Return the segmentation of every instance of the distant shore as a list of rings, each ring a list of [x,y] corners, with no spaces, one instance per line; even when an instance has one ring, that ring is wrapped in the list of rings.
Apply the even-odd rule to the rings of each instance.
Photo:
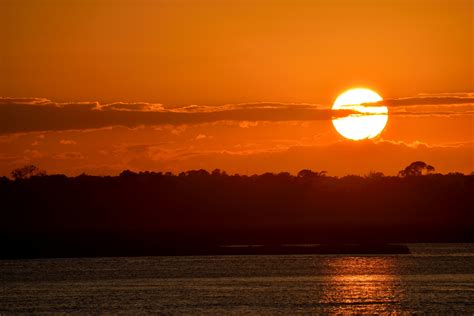
[[[92,257],[120,257],[131,256],[135,257],[144,256],[203,256],[226,255],[333,255],[341,254],[366,255],[399,254],[410,254],[410,250],[406,245],[400,244],[363,244],[315,244],[293,245],[216,245],[188,246],[184,245],[171,247],[164,247],[143,249],[134,251],[130,249],[84,248],[63,248],[65,247],[38,249],[31,249],[28,251],[10,251],[4,252],[0,258],[4,260],[15,259],[67,258]]]
[[[163,255],[169,254],[170,255],[284,255],[307,254],[409,254],[410,250],[406,245],[396,244],[312,244],[308,245],[229,245],[214,247],[210,247],[199,249],[184,248],[180,249],[167,249],[163,251]]]

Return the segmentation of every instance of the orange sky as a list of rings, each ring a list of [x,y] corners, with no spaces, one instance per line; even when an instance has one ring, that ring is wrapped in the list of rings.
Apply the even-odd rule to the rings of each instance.
[[[137,170],[178,171],[197,168],[218,169],[241,173],[297,171],[303,168],[326,170],[332,175],[363,174],[371,170],[394,174],[413,160],[425,160],[441,172],[460,171],[468,173],[474,170],[473,1],[438,1],[293,1],[105,0],[6,0],[0,2],[0,97],[0,175],[8,175],[11,169],[31,162],[50,172],[115,174],[126,168]],[[390,101],[388,126],[377,139],[359,142],[345,140],[333,129],[329,108],[338,94],[354,86],[368,86]]]

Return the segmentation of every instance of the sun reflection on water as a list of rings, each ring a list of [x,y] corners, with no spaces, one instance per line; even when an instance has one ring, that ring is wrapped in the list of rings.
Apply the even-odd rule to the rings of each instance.
[[[380,313],[399,312],[404,295],[399,277],[396,270],[393,257],[340,257],[334,258],[329,267],[329,274],[324,283],[322,294],[319,303],[323,306],[326,312],[337,313],[343,312]]]

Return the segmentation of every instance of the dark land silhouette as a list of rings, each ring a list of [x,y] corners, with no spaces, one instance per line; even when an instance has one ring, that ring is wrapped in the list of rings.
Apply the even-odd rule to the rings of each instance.
[[[302,170],[295,176],[288,173],[253,175],[229,175],[221,171],[194,170],[177,174],[154,172],[135,173],[127,170],[116,176],[81,176],[49,175],[33,166],[26,166],[11,173],[14,179],[0,178],[1,220],[1,258],[161,255],[315,253],[406,253],[406,247],[387,244],[415,242],[474,242],[474,175],[452,174],[435,174],[433,167],[422,162],[415,162],[401,171],[396,177],[373,172],[366,176],[331,177],[324,172]],[[353,244],[364,245],[357,248]]]

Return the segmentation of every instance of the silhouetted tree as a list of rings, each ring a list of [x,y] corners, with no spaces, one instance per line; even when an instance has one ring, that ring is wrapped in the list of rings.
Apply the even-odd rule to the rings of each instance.
[[[426,166],[426,170],[428,174],[431,173],[435,171],[435,168],[433,167],[434,166],[428,165]]]
[[[198,169],[200,170],[190,170],[186,172],[185,173],[186,176],[206,176],[210,175],[209,172],[203,169]]]
[[[313,171],[308,169],[304,169],[298,172],[297,177],[302,178],[309,178],[318,177],[322,177],[326,176],[327,172],[326,171],[316,172]]]
[[[212,176],[227,176],[227,173],[225,171],[218,169],[214,169],[211,173]]]
[[[138,174],[134,172],[127,169],[127,170],[122,171],[119,176],[122,177],[128,177],[137,176]]]
[[[33,176],[44,176],[46,175],[46,171],[42,170],[37,167],[33,165],[27,165],[25,166],[20,168],[14,169],[11,173],[12,178],[16,180],[25,179],[29,178]]]
[[[427,174],[433,173],[435,169],[433,166],[429,165],[424,162],[420,161],[417,161],[412,163],[404,169],[400,171],[399,171],[398,175],[402,177],[413,176],[420,176],[424,174],[424,172]]]
[[[376,180],[380,179],[384,177],[384,174],[381,172],[370,171],[366,176],[367,179],[371,179]]]
[[[450,172],[446,175],[449,176],[456,176],[461,177],[459,176],[464,176],[464,173],[460,172]]]

